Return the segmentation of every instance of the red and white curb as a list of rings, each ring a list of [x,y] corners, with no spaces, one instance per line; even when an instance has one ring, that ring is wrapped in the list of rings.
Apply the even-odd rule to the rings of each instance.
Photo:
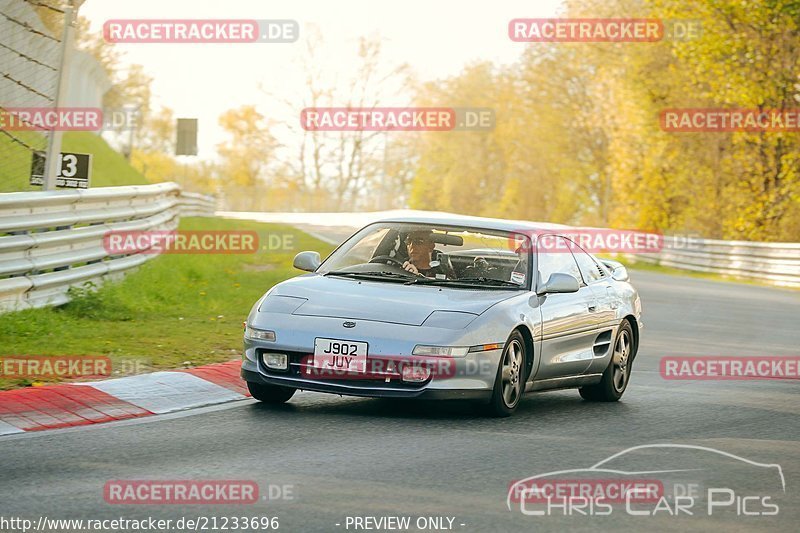
[[[246,385],[239,375],[240,360],[183,370],[152,373],[94,382],[49,385],[0,392],[0,435],[86,425],[160,414],[243,399],[249,396]]]

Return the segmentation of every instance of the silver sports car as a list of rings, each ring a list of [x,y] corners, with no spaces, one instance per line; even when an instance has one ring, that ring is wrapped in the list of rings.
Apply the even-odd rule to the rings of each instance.
[[[507,416],[516,409],[523,392],[576,387],[587,401],[617,401],[627,387],[642,325],[640,300],[622,264],[594,258],[553,227],[480,217],[396,217],[367,225],[344,242],[322,263],[317,252],[300,252],[295,258],[294,267],[310,272],[275,285],[253,306],[245,325],[242,373],[254,398],[269,403],[287,402],[297,389],[357,396],[405,398],[471,399],[485,401],[494,415]]]

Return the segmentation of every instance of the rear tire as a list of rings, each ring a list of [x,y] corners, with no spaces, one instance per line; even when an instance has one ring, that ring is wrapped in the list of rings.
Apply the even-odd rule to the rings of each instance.
[[[580,396],[588,401],[603,402],[615,402],[621,398],[627,387],[630,377],[631,365],[636,353],[636,347],[633,340],[634,339],[632,327],[628,321],[624,320],[619,329],[613,345],[612,357],[598,384],[583,387],[579,389]]]
[[[525,342],[520,332],[515,330],[508,339],[504,346],[495,380],[493,392],[489,407],[490,414],[496,417],[508,417],[515,411],[524,392],[525,386],[525,372],[527,357]]]
[[[288,401],[293,396],[296,391],[294,388],[272,385],[270,385],[247,382],[247,386],[253,398],[259,401],[270,404],[282,404]]]

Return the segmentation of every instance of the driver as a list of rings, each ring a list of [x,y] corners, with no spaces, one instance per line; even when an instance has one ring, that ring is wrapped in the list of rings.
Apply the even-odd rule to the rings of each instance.
[[[447,275],[447,271],[439,261],[433,261],[432,256],[435,246],[431,232],[422,230],[424,231],[412,231],[407,234],[404,242],[407,248],[408,256],[408,260],[403,263],[403,268],[411,273],[428,277],[436,277],[437,274],[443,275]]]

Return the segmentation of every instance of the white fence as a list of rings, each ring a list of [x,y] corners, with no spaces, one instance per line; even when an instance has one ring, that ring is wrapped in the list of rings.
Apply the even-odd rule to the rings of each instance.
[[[152,185],[97,188],[84,190],[10,193],[0,194],[0,312],[51,305],[59,305],[68,301],[68,288],[90,282],[100,285],[105,280],[121,277],[125,271],[138,266],[157,255],[142,253],[123,255],[109,255],[103,243],[104,235],[110,231],[172,230],[177,227],[180,216],[214,216],[215,201],[212,197],[182,192],[175,182]]]
[[[666,236],[663,248],[659,253],[642,253],[627,257],[632,260],[687,270],[718,274],[751,279],[781,286],[800,287],[800,243],[777,243],[677,238]]]

